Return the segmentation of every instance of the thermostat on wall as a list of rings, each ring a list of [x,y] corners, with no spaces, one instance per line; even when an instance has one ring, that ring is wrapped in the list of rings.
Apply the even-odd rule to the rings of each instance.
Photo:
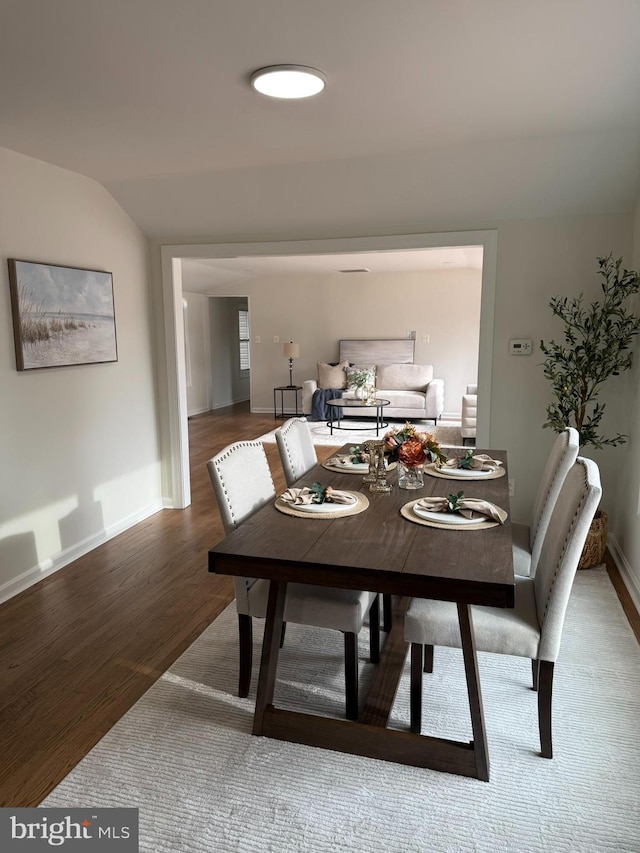
[[[532,354],[532,339],[512,339],[509,343],[509,350],[511,355],[528,355]]]

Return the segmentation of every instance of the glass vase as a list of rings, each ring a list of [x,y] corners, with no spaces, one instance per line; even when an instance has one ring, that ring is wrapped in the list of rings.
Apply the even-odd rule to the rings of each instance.
[[[408,489],[418,489],[424,487],[424,465],[407,466],[398,460],[398,484],[399,488]]]

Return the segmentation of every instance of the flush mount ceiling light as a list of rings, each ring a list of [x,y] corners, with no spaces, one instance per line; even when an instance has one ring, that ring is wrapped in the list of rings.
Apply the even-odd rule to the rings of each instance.
[[[274,98],[291,99],[297,99],[309,97],[317,94],[323,90],[326,84],[326,76],[319,70],[305,66],[286,64],[266,67],[256,70],[251,77],[251,85],[260,93]]]

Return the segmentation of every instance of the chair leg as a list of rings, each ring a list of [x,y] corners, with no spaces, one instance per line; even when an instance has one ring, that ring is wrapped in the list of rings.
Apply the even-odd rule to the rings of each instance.
[[[423,671],[426,673],[433,673],[434,653],[434,645],[426,645],[423,647],[424,651],[424,660]]]
[[[379,597],[377,594],[371,606],[369,613],[370,643],[370,661],[374,664],[378,664],[380,660],[380,606]]]
[[[344,632],[345,679],[346,718],[350,720],[357,720],[358,716],[358,637],[356,633],[352,632]]]
[[[553,683],[554,663],[542,660],[539,663],[538,704],[539,728],[542,756],[550,759],[553,757],[552,746],[552,693]]]
[[[423,645],[419,643],[411,643],[410,670],[410,731],[419,735],[421,727],[422,685],[423,657]]]
[[[392,599],[391,594],[383,593],[382,599],[383,603],[383,630],[387,633],[391,632],[392,624]]]
[[[283,622],[282,625],[280,641],[280,648],[283,648],[284,643],[285,639],[286,629],[286,622]]]
[[[534,691],[538,691],[539,679],[539,665],[540,661],[536,659],[531,659],[532,671],[532,688]]]
[[[238,614],[239,644],[239,679],[238,696],[244,699],[248,694],[251,680],[252,664],[252,618],[245,614]]]

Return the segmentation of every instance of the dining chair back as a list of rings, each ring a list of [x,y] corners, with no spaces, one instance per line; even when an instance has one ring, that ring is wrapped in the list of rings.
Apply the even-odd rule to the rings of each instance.
[[[277,445],[287,485],[291,485],[317,464],[317,456],[306,418],[293,417],[286,421],[275,433]]]
[[[601,497],[601,488],[598,466],[592,461],[579,456],[566,476],[545,535],[535,578],[515,576],[515,606],[513,610],[474,605],[471,609],[475,647],[479,651],[529,658],[532,662],[533,685],[538,694],[538,709],[541,750],[544,757],[552,758],[551,706],[554,666],[559,653],[564,622],[572,586],[586,538]],[[453,603],[413,598],[408,608],[405,620],[405,640],[411,644],[411,731],[420,731],[421,718],[422,674],[427,660],[426,671],[433,671],[433,646],[461,647],[457,608]]]
[[[541,550],[547,529],[554,511],[561,489],[568,472],[575,463],[579,450],[579,434],[574,428],[568,427],[557,436],[546,462],[536,495],[531,523],[527,525],[512,523],[514,571],[517,575],[534,576],[536,572]]]
[[[370,592],[288,583],[283,621],[340,631],[344,634],[346,717],[356,720],[358,713],[358,636],[368,615],[370,632],[370,660],[376,664],[379,659],[379,603],[377,594]],[[258,441],[240,441],[228,446],[206,463],[225,532],[230,534],[252,515],[275,498],[275,487],[263,445]],[[233,577],[238,617],[240,662],[238,696],[248,696],[251,679],[253,650],[252,645],[252,617],[262,618],[266,616],[269,588],[268,580],[245,577]]]

